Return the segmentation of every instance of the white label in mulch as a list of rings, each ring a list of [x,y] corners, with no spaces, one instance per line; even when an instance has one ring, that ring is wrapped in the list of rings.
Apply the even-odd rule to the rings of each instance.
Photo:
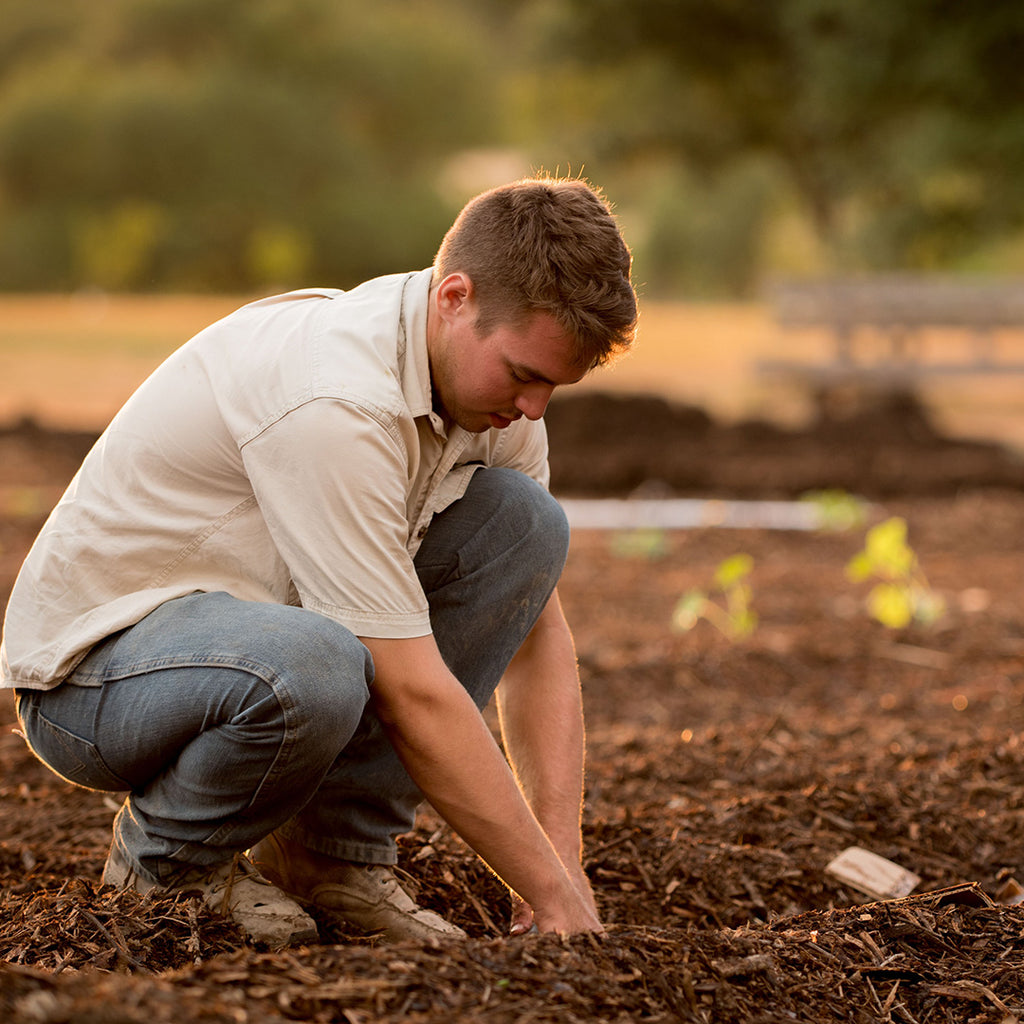
[[[921,881],[921,877],[891,861],[860,847],[849,847],[827,864],[826,872],[853,888],[876,900],[895,899],[907,896]]]

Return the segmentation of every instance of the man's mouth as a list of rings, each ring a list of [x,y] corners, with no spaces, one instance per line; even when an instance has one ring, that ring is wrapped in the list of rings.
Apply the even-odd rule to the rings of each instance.
[[[490,413],[489,418],[492,426],[498,429],[502,429],[508,426],[513,420],[495,413]]]

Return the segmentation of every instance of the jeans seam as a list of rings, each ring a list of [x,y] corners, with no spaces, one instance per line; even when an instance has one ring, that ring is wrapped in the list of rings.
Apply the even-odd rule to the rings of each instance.
[[[244,669],[267,686],[281,711],[283,720],[280,741],[269,766],[253,789],[251,796],[244,809],[245,812],[250,811],[258,801],[261,794],[272,785],[276,778],[283,775],[285,766],[291,757],[296,743],[295,715],[297,710],[297,705],[282,677],[264,667],[262,673]],[[215,842],[230,838],[232,831],[238,826],[236,821],[226,821],[206,838],[206,843]]]

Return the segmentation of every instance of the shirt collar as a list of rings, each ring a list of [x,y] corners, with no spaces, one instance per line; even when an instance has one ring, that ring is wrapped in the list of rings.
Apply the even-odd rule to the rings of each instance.
[[[433,268],[428,268],[410,275],[406,282],[402,299],[402,324],[404,329],[405,357],[401,367],[403,393],[407,404],[414,417],[428,416],[437,433],[443,436],[445,432],[441,418],[433,410],[432,386],[427,345],[427,322],[430,290]]]

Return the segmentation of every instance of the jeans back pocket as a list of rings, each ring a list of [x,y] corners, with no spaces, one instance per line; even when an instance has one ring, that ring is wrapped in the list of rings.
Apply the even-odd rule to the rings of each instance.
[[[17,697],[17,712],[30,748],[36,756],[60,777],[73,784],[87,789],[105,791],[121,791],[130,789],[130,785],[110,771],[94,744],[47,719],[40,710],[34,694],[22,692]]]

